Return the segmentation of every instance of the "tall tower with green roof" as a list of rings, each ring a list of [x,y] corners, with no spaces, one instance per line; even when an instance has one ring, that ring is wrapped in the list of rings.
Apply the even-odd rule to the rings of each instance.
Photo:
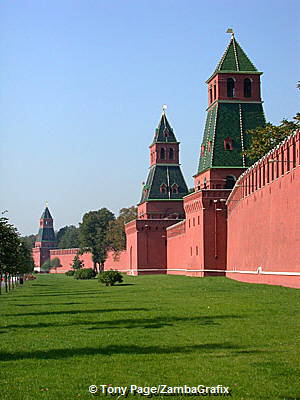
[[[249,144],[249,138],[245,131],[265,125],[265,120],[262,103],[260,87],[260,77],[262,73],[257,70],[237,41],[232,31],[228,31],[232,33],[230,41],[221,59],[213,73],[207,81],[208,89],[208,101],[207,116],[202,144],[200,152],[200,157],[197,174],[195,176],[195,189],[213,189],[232,188],[236,179],[245,169],[251,165],[251,161],[242,154]]]
[[[173,218],[184,218],[184,214],[182,204],[182,198],[188,194],[188,189],[181,171],[179,161],[179,143],[176,138],[173,130],[168,121],[164,107],[160,121],[156,130],[152,144],[150,146],[150,167],[146,183],[143,186],[141,199],[138,207],[139,219],[160,219],[172,217]]]
[[[32,251],[33,256],[36,268],[39,271],[44,262],[50,259],[50,249],[56,248],[56,239],[54,230],[53,225],[53,219],[49,210],[47,204],[42,214],[40,219],[39,230],[36,238],[35,245]]]

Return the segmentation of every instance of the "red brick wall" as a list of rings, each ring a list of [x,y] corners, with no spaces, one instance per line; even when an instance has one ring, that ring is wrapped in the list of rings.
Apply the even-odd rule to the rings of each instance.
[[[299,261],[300,247],[300,237],[299,233],[300,219],[299,197],[300,191],[300,133],[298,132],[244,173],[239,180],[235,189],[228,200],[228,247],[227,276],[234,279],[249,282],[277,284],[294,287],[300,287],[300,265]],[[270,158],[289,162],[269,163]],[[259,274],[259,267],[262,269]]]
[[[127,255],[128,265],[132,275],[151,273],[166,273],[167,261],[167,239],[166,228],[178,222],[178,220],[171,220],[167,219],[163,220],[147,219],[143,220],[136,220],[132,221],[126,225],[127,247]]]
[[[62,267],[56,269],[52,269],[50,273],[64,273],[71,269],[71,265],[73,264],[73,260],[79,249],[57,249],[50,251],[50,259],[58,257],[61,263]],[[127,263],[127,258],[126,251],[122,251],[119,255],[118,259],[114,260],[113,253],[109,251],[105,265],[104,269],[107,270],[112,269],[116,269],[122,271],[127,272],[128,268]],[[93,264],[92,257],[91,253],[85,253],[79,257],[84,263],[84,268],[93,268]]]
[[[167,273],[177,275],[185,275],[186,264],[187,260],[186,231],[186,221],[182,221],[168,228],[167,229]]]

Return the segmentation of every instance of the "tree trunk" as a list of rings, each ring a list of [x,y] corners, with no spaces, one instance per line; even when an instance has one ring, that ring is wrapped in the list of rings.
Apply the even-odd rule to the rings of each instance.
[[[8,278],[8,282],[9,292],[11,289],[11,275],[9,275]]]
[[[5,279],[4,277],[5,281],[5,290],[7,294],[8,291],[7,278],[7,274],[5,274]]]

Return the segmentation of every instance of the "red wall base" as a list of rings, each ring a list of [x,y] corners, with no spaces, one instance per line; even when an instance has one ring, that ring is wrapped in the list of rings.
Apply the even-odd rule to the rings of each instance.
[[[234,273],[226,273],[226,277],[236,280],[248,283],[266,284],[273,285],[278,285],[293,288],[300,288],[300,276],[294,276],[272,275],[256,274]]]

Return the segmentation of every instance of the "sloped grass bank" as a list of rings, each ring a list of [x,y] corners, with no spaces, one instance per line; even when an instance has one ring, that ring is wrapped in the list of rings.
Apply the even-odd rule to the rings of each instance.
[[[157,276],[125,277],[124,284],[113,287],[102,286],[96,281],[77,281],[71,277],[56,275],[40,275],[36,281],[26,282],[25,286],[0,297],[0,355],[1,399],[13,400],[50,399],[90,399],[94,397],[87,391],[90,385],[110,384],[114,386],[155,386],[162,384],[173,386],[189,385],[228,386],[232,391],[230,397],[219,397],[238,399],[291,399],[300,398],[299,360],[300,336],[300,290],[271,286],[246,284],[222,278],[195,278],[175,276]],[[203,397],[186,397],[178,395],[170,397],[176,399]],[[127,398],[144,398],[131,395]],[[162,395],[154,398],[167,398]]]

